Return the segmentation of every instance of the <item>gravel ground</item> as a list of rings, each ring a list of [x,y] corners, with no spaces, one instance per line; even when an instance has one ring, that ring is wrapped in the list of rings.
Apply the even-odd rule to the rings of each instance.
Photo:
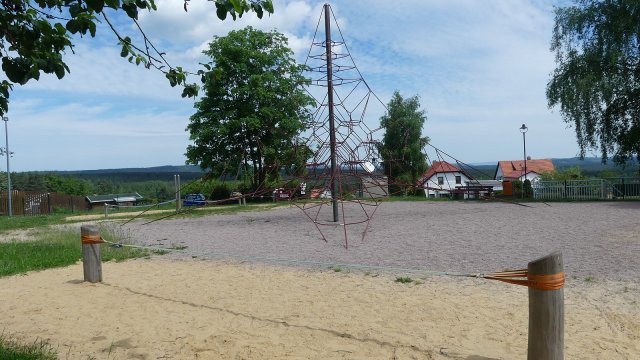
[[[331,225],[320,226],[327,242],[302,210],[295,207],[235,214],[164,220],[145,225],[137,221],[122,227],[135,243],[156,246],[187,246],[185,254],[173,255],[177,257],[220,258],[232,260],[269,261],[255,257],[327,263],[342,263],[439,271],[484,272],[526,267],[528,262],[556,250],[562,250],[567,277],[621,280],[637,280],[640,267],[640,202],[549,203],[533,203],[526,206],[497,202],[392,202],[382,204],[377,210],[364,239],[362,239],[363,224],[347,226],[348,248],[345,248],[344,227]],[[366,218],[359,206],[351,206],[344,211],[348,216],[347,222],[354,222]],[[318,218],[322,222],[331,219],[331,208],[324,206]]]

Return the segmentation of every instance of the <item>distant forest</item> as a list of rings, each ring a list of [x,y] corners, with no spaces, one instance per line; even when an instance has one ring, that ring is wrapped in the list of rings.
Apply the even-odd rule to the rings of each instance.
[[[22,172],[16,173],[12,172],[11,176],[12,188],[16,190],[54,192],[83,196],[95,194],[112,194],[136,192],[143,196],[146,202],[164,201],[175,198],[174,175],[179,174],[183,184],[199,179],[205,174],[198,167],[184,166],[165,166],[165,167],[142,169],[123,169],[53,172]],[[4,184],[3,190],[6,189],[6,172],[0,176],[0,185]]]
[[[84,196],[94,194],[111,194],[136,192],[143,196],[146,202],[164,201],[174,198],[174,175],[179,174],[183,185],[201,179],[205,174],[198,166],[162,166],[164,167],[144,168],[116,169],[56,172],[23,172],[11,174],[12,188],[18,190],[56,192]],[[599,158],[587,158],[583,160],[576,158],[568,159],[552,159],[557,171],[565,171],[569,169],[580,172],[581,177],[596,178],[629,177],[636,177],[640,175],[640,168],[637,161],[630,162],[624,167],[616,166],[612,163],[603,164]],[[477,165],[453,164],[460,167],[476,179],[492,179],[495,173],[496,165]],[[0,185],[2,190],[6,189],[6,173],[0,173]]]

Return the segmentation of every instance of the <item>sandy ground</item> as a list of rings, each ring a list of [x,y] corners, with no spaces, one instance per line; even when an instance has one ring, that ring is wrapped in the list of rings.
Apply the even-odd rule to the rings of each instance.
[[[527,288],[484,280],[430,276],[426,270],[487,271],[526,266],[528,261],[557,249],[563,251],[568,283],[565,292],[565,354],[567,359],[640,359],[640,282],[637,275],[640,240],[638,225],[639,203],[533,204],[530,208],[503,204],[458,202],[454,203],[386,203],[379,209],[364,241],[355,226],[348,228],[350,245],[346,250],[341,228],[323,230],[329,241],[324,242],[313,225],[296,209],[279,209],[271,211],[165,221],[144,225],[139,222],[121,229],[139,243],[188,246],[184,254],[104,264],[104,283],[83,283],[81,265],[0,278],[0,329],[27,341],[46,339],[56,346],[62,359],[459,359],[526,359],[528,310]],[[343,267],[340,273],[326,268],[329,262],[381,266],[387,270]],[[421,280],[422,284],[401,284],[393,281],[399,275]]]

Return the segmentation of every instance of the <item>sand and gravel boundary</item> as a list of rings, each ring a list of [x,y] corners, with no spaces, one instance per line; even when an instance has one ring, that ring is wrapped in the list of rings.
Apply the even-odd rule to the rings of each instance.
[[[408,203],[383,203],[364,242],[353,228],[348,251],[339,235],[324,243],[313,226],[295,208],[162,221],[148,225],[133,223],[122,228],[137,244],[186,246],[187,253],[104,264],[104,283],[96,284],[82,283],[82,264],[0,279],[0,328],[28,342],[40,337],[57,346],[62,359],[287,359],[521,359],[526,357],[527,328],[527,290],[523,287],[481,280],[427,276],[416,272],[351,270],[334,271],[322,266],[283,266],[255,259],[262,257],[422,269],[458,271],[488,271],[523,266],[530,260],[557,248],[564,253],[568,281],[565,290],[565,354],[567,359],[637,359],[640,355],[640,284],[637,274],[640,237],[637,222],[640,203],[617,203],[533,204],[529,207],[480,202]],[[420,283],[400,284],[393,281],[398,276],[408,276]],[[245,261],[230,260],[244,255]]]

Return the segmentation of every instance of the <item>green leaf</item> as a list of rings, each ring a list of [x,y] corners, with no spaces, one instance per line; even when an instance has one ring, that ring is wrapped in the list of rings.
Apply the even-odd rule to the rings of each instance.
[[[255,6],[254,9],[259,19],[262,19],[263,15],[263,11],[262,7],[258,6]]]
[[[89,25],[89,31],[92,37],[95,37],[96,31],[96,24],[93,22],[89,22],[88,27]]]
[[[127,46],[123,45],[121,51],[120,56],[124,58],[125,56],[126,58],[129,53],[129,51],[127,47]]]
[[[66,34],[67,30],[61,23],[56,23],[54,26],[57,31],[58,35],[62,35]]]
[[[105,4],[105,0],[85,0],[85,1],[89,8],[93,10],[98,13],[101,12]]]
[[[243,11],[242,1],[240,0],[229,0],[235,11],[239,14],[241,14]]]
[[[58,79],[62,79],[64,77],[65,73],[65,68],[61,65],[59,65],[55,67],[55,73]]]
[[[216,4],[216,13],[219,19],[221,20],[225,20],[227,16],[227,10],[221,6],[218,6],[218,4]]]
[[[272,0],[266,0],[265,2],[264,0],[263,7],[264,9],[271,14],[273,14],[274,10],[274,9],[273,5]]]
[[[27,82],[26,76],[27,76],[29,69],[25,67],[17,61],[3,56],[2,61],[2,68],[5,73],[7,77],[11,82],[23,84]]]
[[[72,34],[76,34],[79,30],[79,25],[77,20],[73,19],[71,20],[69,20],[66,24],[66,29]]]
[[[138,17],[138,8],[135,4],[129,3],[124,3],[121,8],[126,12],[129,17],[133,19],[137,19]]]
[[[120,6],[120,1],[118,0],[105,0],[105,4],[109,7],[114,9],[118,9]]]

